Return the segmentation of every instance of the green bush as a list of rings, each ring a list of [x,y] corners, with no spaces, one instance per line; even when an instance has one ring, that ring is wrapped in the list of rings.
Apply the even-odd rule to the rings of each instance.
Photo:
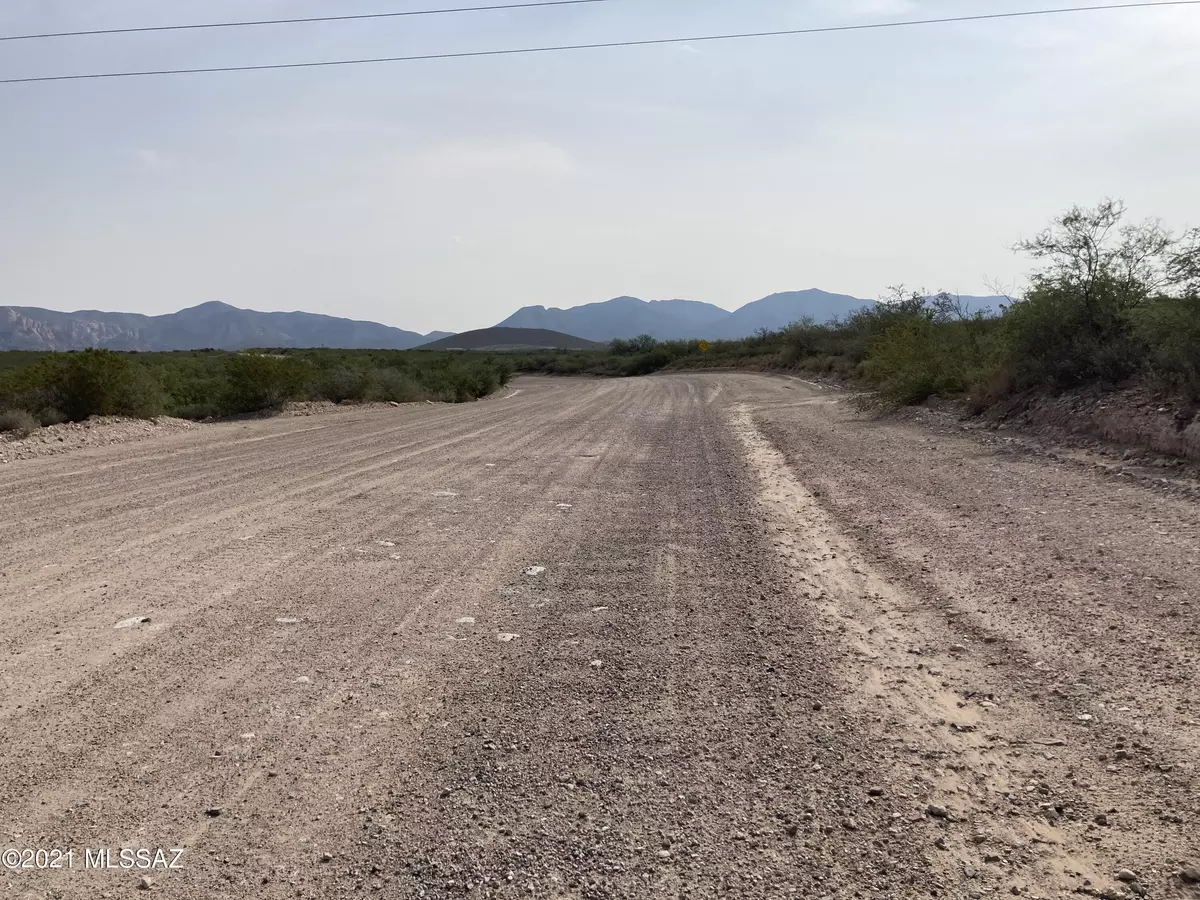
[[[10,434],[17,438],[23,438],[37,431],[40,426],[38,420],[27,411],[19,409],[17,410],[8,410],[0,412],[0,433]]]
[[[1105,279],[1085,287],[1054,281],[1044,281],[1036,284],[1024,300],[1013,304],[1004,317],[1004,340],[1019,389],[1043,385],[1059,391],[1086,382],[1117,383],[1134,373],[1145,358],[1145,347],[1135,333],[1131,312],[1134,305],[1124,285]]]
[[[371,378],[367,371],[339,366],[324,373],[317,383],[317,392],[318,396],[336,403],[347,401],[361,401],[366,399],[371,389]]]
[[[890,401],[901,404],[918,404],[933,394],[948,387],[953,377],[950,371],[951,365],[939,342],[938,326],[926,318],[914,318],[898,324],[876,338],[862,367],[862,372],[868,381],[878,385],[881,396]]]
[[[665,348],[659,348],[633,357],[625,364],[623,374],[627,376],[640,376],[650,374],[664,368],[672,362],[672,356]]]
[[[376,369],[371,375],[368,398],[377,401],[405,403],[425,399],[425,393],[417,382],[410,376],[396,369]]]
[[[1200,400],[1200,293],[1187,296],[1162,298],[1139,309],[1134,326],[1138,341],[1146,348],[1149,372],[1167,387],[1181,390],[1192,400]]]
[[[228,359],[225,367],[226,383],[221,400],[222,411],[228,414],[248,413],[280,408],[287,402],[301,395],[308,374],[307,367],[295,359],[252,353],[242,353]]]
[[[56,372],[50,379],[50,392],[54,398],[54,407],[59,408],[71,421],[79,421],[92,416],[120,415],[141,418],[151,418],[164,413],[166,397],[159,383],[144,367],[125,356],[106,350],[89,349],[81,352],[69,354],[60,362]]]

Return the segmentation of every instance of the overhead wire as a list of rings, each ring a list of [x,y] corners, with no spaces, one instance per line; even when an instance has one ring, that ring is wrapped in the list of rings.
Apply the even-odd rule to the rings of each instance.
[[[131,34],[210,29],[221,29],[299,24],[339,22],[480,12],[567,6],[609,2],[611,0],[532,0],[528,2],[386,12],[240,21],[230,21],[130,27],[10,35],[0,35],[0,42],[36,40],[91,36]]]
[[[0,79],[0,84],[7,84],[201,74],[333,67],[436,60],[477,58],[675,44],[690,44],[721,41],[865,31],[1036,17],[1118,10],[1200,6],[1200,0],[1152,0],[1152,2],[1114,3],[958,16],[754,32],[727,33],[686,37],[629,40],[485,50],[281,63],[87,73],[9,78]]]

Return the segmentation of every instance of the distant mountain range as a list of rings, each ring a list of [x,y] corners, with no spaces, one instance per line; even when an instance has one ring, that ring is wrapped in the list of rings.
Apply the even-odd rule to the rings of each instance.
[[[566,309],[531,306],[522,308],[498,325],[505,327],[546,328],[597,341],[635,337],[646,333],[660,340],[700,338],[715,339],[735,339],[749,336],[763,328],[775,330],[806,317],[822,324],[877,302],[815,289],[777,293],[747,304],[732,312],[711,304],[686,300],[645,301],[626,296]],[[960,299],[969,310],[981,310],[997,313],[1004,297],[964,297]]]
[[[496,327],[539,328],[572,334],[586,339],[603,342],[616,338],[630,338],[647,333],[661,340],[704,336],[711,333],[717,322],[731,315],[729,311],[708,303],[678,299],[655,301],[645,301],[634,297],[624,296],[605,301],[564,309],[535,306],[523,307]]]
[[[70,350],[94,347],[118,350],[158,351],[212,348],[234,350],[256,347],[336,347],[340,348],[407,349],[447,336],[450,332],[435,332],[425,335],[375,323],[302,312],[262,312],[240,309],[221,302],[210,302],[174,313],[156,316],[88,310],[67,313],[35,308],[0,307],[0,350]]]
[[[67,313],[35,308],[0,306],[0,350],[72,350],[95,347],[119,350],[158,351],[212,348],[234,350],[256,347],[333,347],[349,349],[406,349],[435,344],[454,333],[436,331],[425,335],[380,324],[302,312],[263,312],[241,309],[219,302],[211,302],[170,314],[155,316],[87,310]],[[807,316],[824,323],[875,302],[812,289],[773,294],[730,312],[712,304],[681,299],[649,301],[627,296],[565,309],[531,306],[522,308],[495,327],[539,330],[556,333],[555,342],[568,335],[599,343],[647,334],[661,340],[698,338],[734,339],[748,336],[763,328],[778,329]],[[961,297],[967,308],[998,312],[1006,297]]]

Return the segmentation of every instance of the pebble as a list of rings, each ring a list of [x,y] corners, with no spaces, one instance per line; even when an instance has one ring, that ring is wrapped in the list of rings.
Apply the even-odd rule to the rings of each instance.
[[[323,853],[320,858],[320,862],[325,863],[332,862],[333,858],[331,854],[327,853]]]
[[[224,809],[220,807],[211,807],[204,810],[204,815],[211,817],[217,817],[221,815]]]
[[[153,886],[153,881],[149,878],[144,876],[139,879],[137,886],[138,889],[146,891],[151,890]]]
[[[954,644],[949,647],[950,652],[955,653],[965,653],[967,650],[966,646],[961,644]]]
[[[518,638],[520,636],[515,633],[509,633],[501,632],[496,634],[496,639],[500,642],[510,642]]]
[[[1121,869],[1116,874],[1117,880],[1128,883],[1135,882],[1138,880],[1138,876],[1132,870],[1126,869]]]
[[[1186,866],[1179,871],[1178,876],[1181,881],[1187,884],[1200,884],[1200,867]]]
[[[950,819],[950,812],[945,808],[931,803],[926,808],[926,813],[933,818],[946,819]]]
[[[823,708],[823,704],[819,701],[813,703],[812,707],[814,711],[821,711]]]
[[[1110,823],[1106,814],[1100,813],[1102,814],[1098,814],[1094,817],[1094,821],[1097,825],[1104,826],[1109,826]]]
[[[603,664],[602,660],[595,659],[590,662],[590,666],[594,668],[602,668]]]

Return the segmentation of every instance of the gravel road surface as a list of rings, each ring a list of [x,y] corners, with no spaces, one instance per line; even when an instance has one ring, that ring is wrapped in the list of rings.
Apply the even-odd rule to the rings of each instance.
[[[794,379],[730,374],[615,380],[519,379],[508,397],[455,406],[421,406],[225,424],[9,464],[0,470],[0,849],[0,896],[27,898],[171,897],[900,898],[1200,897],[1200,509],[1193,500],[1101,475],[1069,460],[1006,452],[969,434],[861,419],[839,394]]]

